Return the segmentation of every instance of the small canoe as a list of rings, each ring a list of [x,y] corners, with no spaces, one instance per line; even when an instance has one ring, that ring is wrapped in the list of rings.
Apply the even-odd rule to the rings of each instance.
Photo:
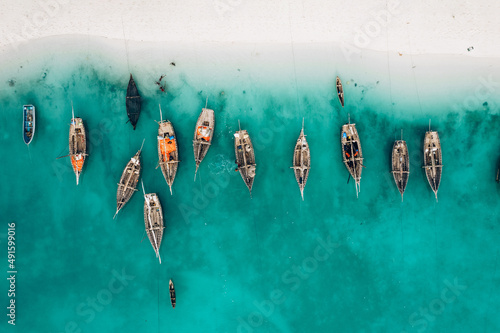
[[[71,163],[76,177],[76,182],[78,186],[79,180],[87,154],[86,153],[86,133],[82,118],[75,118],[73,108],[72,110],[72,117],[70,126],[69,137],[69,155],[71,159]]]
[[[174,307],[175,309],[176,301],[176,296],[174,284],[172,280],[170,278],[169,285],[170,298],[173,309]]]
[[[113,218],[115,218],[118,213],[125,205],[130,199],[137,189],[136,189],[141,172],[141,168],[140,157],[142,150],[142,145],[141,148],[130,160],[127,164],[123,172],[118,184],[117,195],[117,207],[116,212]]]
[[[337,75],[336,82],[336,87],[339,100],[342,107],[344,107],[344,98],[343,87],[340,79]]]
[[[236,162],[238,167],[237,169],[240,173],[251,194],[251,192],[255,176],[256,167],[254,149],[251,140],[247,131],[245,130],[241,130],[241,126],[238,131],[234,134],[235,141],[234,142],[235,148]]]
[[[396,140],[393,146],[392,155],[392,171],[395,182],[401,195],[402,202],[403,200],[403,196],[409,177],[410,171],[409,154],[406,142],[403,140]]]
[[[132,125],[134,130],[136,129],[136,125],[138,121],[140,115],[141,109],[141,98],[138,91],[136,84],[133,78],[132,74],[130,74],[129,84],[128,85],[126,97],[126,107],[127,113],[129,120]]]
[[[429,127],[429,131],[426,132],[424,139],[424,166],[425,172],[429,183],[434,193],[435,193],[436,201],[438,200],[437,195],[438,189],[440,184],[442,171],[442,154],[439,136],[437,131],[431,131]]]
[[[210,109],[203,108],[201,113],[197,121],[194,133],[193,145],[194,155],[196,166],[195,175],[194,179],[196,180],[196,174],[200,164],[210,148],[213,137],[215,122],[214,111]]]
[[[341,133],[341,145],[342,155],[343,161],[350,174],[350,176],[354,179],[356,188],[356,195],[358,196],[360,189],[360,182],[363,165],[363,158],[360,140],[355,124],[351,124],[350,122],[342,126]]]
[[[24,105],[23,108],[23,136],[24,142],[28,145],[30,144],[33,138],[35,131],[35,107],[32,105]]]
[[[163,235],[164,227],[162,208],[158,197],[156,193],[152,193],[146,194],[144,190],[144,185],[142,184],[144,195],[144,217],[146,233],[155,252],[156,256],[161,264],[161,257],[159,252]]]
[[[159,160],[158,164],[160,167],[164,177],[170,189],[170,193],[172,194],[172,186],[175,179],[179,161],[177,141],[173,126],[169,120],[165,121],[162,119],[161,108],[160,106],[160,118],[157,141],[158,154]]]
[[[303,120],[302,128],[299,137],[295,146],[293,160],[293,167],[296,179],[300,189],[302,200],[304,200],[303,192],[306,185],[307,179],[309,174],[311,159],[309,146],[306,140],[304,132],[304,122]]]

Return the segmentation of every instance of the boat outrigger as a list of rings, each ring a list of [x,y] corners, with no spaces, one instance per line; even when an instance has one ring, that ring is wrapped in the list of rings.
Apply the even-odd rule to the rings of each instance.
[[[172,186],[175,179],[179,161],[178,158],[178,149],[176,137],[173,126],[169,120],[165,121],[162,119],[161,104],[160,106],[160,118],[157,141],[158,154],[159,160],[158,165],[161,169],[164,177],[170,189],[170,193],[172,194]]]
[[[144,215],[145,227],[147,235],[155,252],[157,258],[159,258],[159,262],[161,265],[161,257],[159,252],[163,235],[164,227],[162,208],[158,197],[156,193],[152,193],[146,194],[145,192],[143,182],[142,185],[145,200],[144,205]]]
[[[303,192],[306,185],[307,179],[309,174],[311,158],[310,155],[310,150],[304,132],[304,121],[303,119],[302,128],[300,134],[294,149],[293,164],[294,173],[298,184],[300,189],[302,200],[304,200]]]
[[[406,142],[403,139],[395,141],[393,146],[392,155],[392,170],[393,176],[401,196],[403,202],[403,196],[408,180],[410,172],[409,154]]]
[[[123,172],[118,184],[117,195],[117,207],[116,212],[113,218],[115,218],[118,213],[125,205],[130,199],[137,189],[136,189],[140,175],[141,171],[140,154],[141,156],[142,148],[144,143],[144,139],[140,149],[134,156],[133,156],[127,164]]]
[[[240,173],[251,194],[251,192],[255,176],[256,167],[254,149],[251,140],[247,131],[245,130],[241,130],[241,126],[239,126],[239,130],[234,134],[235,142],[234,140],[237,169]]]
[[[71,163],[76,176],[76,180],[77,186],[79,183],[79,178],[82,171],[86,156],[88,156],[86,153],[86,133],[82,118],[75,118],[74,113],[73,106],[72,108],[72,118],[70,126],[69,137],[69,155],[71,159]]]
[[[32,105],[24,105],[23,108],[23,138],[25,143],[29,146],[33,138],[35,131],[35,107]]]
[[[176,302],[176,296],[174,284],[172,280],[173,279],[170,279],[169,284],[169,290],[171,303],[173,308],[175,308]]]
[[[339,100],[342,107],[344,107],[344,96],[343,87],[340,79],[337,75],[336,80],[336,87]]]
[[[213,137],[215,122],[214,111],[205,107],[200,114],[195,127],[193,143],[194,156],[196,164],[196,168],[195,173],[194,180],[196,180],[196,174],[200,164],[210,148]]]
[[[363,158],[361,146],[359,136],[355,124],[351,124],[349,119],[349,121],[347,124],[343,125],[341,131],[341,145],[342,155],[343,161],[350,174],[355,182],[356,190],[357,198],[360,191],[360,184],[361,174],[363,166]]]
[[[130,74],[129,84],[128,85],[126,97],[126,107],[127,113],[129,120],[132,125],[134,130],[136,129],[136,125],[138,121],[141,110],[141,98],[138,91],[136,84],[133,78],[132,74]]]
[[[439,136],[437,131],[431,131],[430,122],[429,125],[429,131],[425,132],[424,143],[424,167],[428,181],[434,193],[435,193],[436,201],[438,201],[437,194],[440,183],[442,171],[442,154]]]

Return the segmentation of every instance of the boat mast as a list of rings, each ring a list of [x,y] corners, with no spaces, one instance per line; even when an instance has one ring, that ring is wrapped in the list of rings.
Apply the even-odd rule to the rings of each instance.
[[[163,122],[162,117],[161,104],[159,104],[160,118],[161,119],[160,122],[161,124]]]

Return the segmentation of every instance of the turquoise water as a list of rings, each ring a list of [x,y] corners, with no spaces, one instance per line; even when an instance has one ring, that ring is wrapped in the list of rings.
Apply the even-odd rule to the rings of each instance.
[[[256,46],[243,46],[241,53],[230,46],[215,47],[229,53],[227,62],[201,53],[210,45],[161,47],[156,57],[149,52],[155,46],[111,43],[108,48],[105,40],[86,41],[82,46],[56,55],[47,47],[37,55],[22,55],[23,48],[4,62],[0,91],[1,184],[2,244],[7,240],[7,223],[16,222],[16,327],[9,325],[4,313],[0,328],[9,332],[491,332],[499,331],[499,219],[500,185],[494,181],[499,155],[499,85],[475,91],[484,78],[499,79],[498,60],[416,56],[412,59],[372,53],[348,62],[332,47],[296,48],[293,58],[288,47],[259,46],[262,56],[248,51]],[[117,183],[127,161],[139,148],[144,138],[142,179],[148,192],[158,192],[163,206],[166,228],[161,248],[162,264],[158,263],[148,239],[144,239],[143,197],[137,192],[114,221]],[[178,136],[181,162],[171,196],[157,164],[156,137],[159,102],[165,117],[172,121]],[[365,159],[359,200],[342,162],[339,141],[340,127],[349,117],[358,127]],[[430,118],[442,141],[444,168],[437,204],[422,169],[422,141]],[[55,159],[66,153],[72,100],[76,116],[83,118],[88,132],[89,155],[78,187],[68,159]],[[251,198],[235,166],[232,134],[238,128],[238,119],[251,136],[256,150],[257,174]],[[208,107],[216,110],[215,140],[193,183],[195,165],[191,142],[195,123],[208,95]],[[402,128],[411,154],[411,174],[403,203],[390,173],[390,151]],[[303,202],[291,168],[292,155],[303,117],[312,156],[312,167]],[[131,70],[143,97],[143,110],[135,132],[126,121],[125,92]],[[32,145],[26,149],[21,136],[22,104],[33,103],[37,109],[37,127]],[[335,75],[343,78],[347,109],[342,110],[333,91]],[[175,311],[169,304],[168,279],[173,278],[178,296]],[[153,81],[166,72],[168,94],[159,93]],[[8,285],[6,280],[0,285],[5,314]],[[47,45],[64,46],[70,38],[60,42],[49,40]],[[6,253],[2,266],[8,271]]]

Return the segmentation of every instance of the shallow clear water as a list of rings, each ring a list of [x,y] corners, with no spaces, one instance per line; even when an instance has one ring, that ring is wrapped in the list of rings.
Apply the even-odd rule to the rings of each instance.
[[[496,308],[500,307],[498,263],[500,185],[494,181],[499,155],[498,84],[478,95],[472,93],[490,73],[494,81],[500,77],[498,62],[490,59],[404,58],[368,53],[348,64],[344,58],[332,65],[333,47],[297,48],[293,57],[289,46],[272,48],[262,56],[249,52],[255,46],[244,46],[240,54],[230,46],[227,64],[213,55],[201,56],[208,45],[167,50],[165,46],[155,56],[142,50],[152,46],[131,45],[115,58],[90,51],[106,41],[99,40],[57,55],[50,51],[5,62],[0,89],[1,184],[2,244],[6,242],[7,222],[16,222],[17,245],[16,328],[1,320],[2,330],[25,332],[313,332],[492,332],[500,330]],[[144,239],[143,197],[137,192],[114,221],[117,183],[127,161],[139,148],[144,138],[142,178],[147,191],[160,194],[166,227],[161,250],[162,262],[160,266],[148,239]],[[157,163],[156,138],[159,102],[163,110],[163,117],[172,121],[178,136],[181,161],[171,196]],[[359,199],[341,159],[339,140],[340,127],[349,117],[358,127],[365,159]],[[422,142],[430,118],[442,141],[444,168],[437,204],[422,169]],[[55,158],[66,154],[72,103],[87,127],[90,152],[78,187],[69,160]],[[238,128],[238,119],[251,136],[256,150],[257,174],[251,197],[235,168],[232,133]],[[195,123],[207,96],[217,118],[214,142],[193,183],[195,165],[191,142]],[[402,128],[411,154],[411,174],[403,203],[390,172],[390,151]],[[303,118],[312,156],[312,168],[302,201],[291,167],[293,149]],[[126,122],[125,97],[129,69],[134,75],[144,100],[136,132]],[[26,149],[21,136],[22,104],[33,103],[37,111],[37,127],[32,145]],[[342,76],[347,106],[342,111],[333,90],[335,75]],[[175,281],[178,306],[170,308],[167,280]],[[168,94],[159,93],[153,81],[167,72]],[[8,285],[4,279],[1,292],[6,305]],[[190,59],[183,64],[182,51]],[[420,71],[410,70],[412,61]]]

